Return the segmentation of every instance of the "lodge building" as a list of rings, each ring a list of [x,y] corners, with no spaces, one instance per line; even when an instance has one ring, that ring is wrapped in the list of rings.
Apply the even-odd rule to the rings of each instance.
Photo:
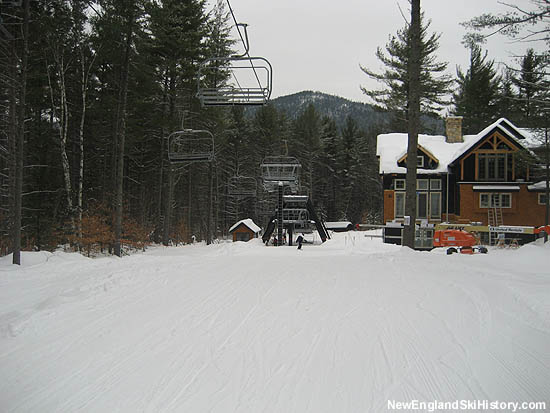
[[[473,222],[490,225],[543,226],[545,218],[545,183],[535,179],[534,166],[540,162],[533,151],[534,146],[541,145],[532,132],[517,127],[503,117],[475,135],[462,135],[462,117],[446,118],[446,136],[418,135],[417,168],[417,221],[437,224],[443,222],[464,224]],[[405,212],[405,185],[407,158],[407,133],[380,134],[377,139],[377,153],[384,194],[384,222],[402,222]]]

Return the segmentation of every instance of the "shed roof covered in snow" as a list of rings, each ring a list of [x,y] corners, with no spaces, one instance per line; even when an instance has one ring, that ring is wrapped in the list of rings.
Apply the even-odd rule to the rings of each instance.
[[[256,234],[260,232],[261,228],[254,223],[252,219],[251,220],[250,218],[239,221],[232,226],[229,230],[230,233],[237,229],[240,225],[244,225],[245,226],[249,229]]]

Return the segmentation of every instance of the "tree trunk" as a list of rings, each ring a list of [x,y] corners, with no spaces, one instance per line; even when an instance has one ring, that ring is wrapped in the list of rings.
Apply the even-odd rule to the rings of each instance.
[[[210,245],[212,241],[212,200],[213,190],[212,186],[213,182],[212,175],[213,177],[212,168],[212,162],[209,162],[208,183],[209,187],[208,192],[208,206],[207,229],[207,245]]]
[[[420,35],[420,0],[411,0],[411,26],[410,31],[411,41],[409,65],[409,88],[408,111],[408,139],[407,162],[405,215],[409,217],[409,225],[404,225],[402,245],[412,248],[414,247],[416,216],[416,198],[417,156],[418,137],[420,114],[420,44],[421,40]]]
[[[134,17],[133,12],[128,18],[122,75],[121,90],[120,115],[120,126],[118,136],[117,171],[116,178],[115,218],[114,233],[115,231],[114,254],[120,257],[122,253],[121,244],[123,205],[124,162],[126,126],[128,86],[129,78],[130,59],[131,47],[133,36]]]
[[[90,71],[96,56],[94,55],[87,69],[85,66],[85,55],[81,45],[80,53],[81,51],[81,93],[82,103],[81,118],[79,128],[79,170],[77,186],[78,186],[77,209],[77,236],[80,241],[82,238],[82,225],[83,203],[83,191],[84,169],[84,131],[87,106],[87,91]]]
[[[164,220],[163,239],[163,245],[167,246],[169,245],[170,235],[171,220],[172,210],[172,203],[174,183],[174,174],[173,167],[169,162],[168,167],[168,178],[166,195],[165,214]]]
[[[14,224],[13,253],[12,262],[17,265],[21,265],[21,247],[22,205],[23,178],[24,158],[24,149],[26,92],[27,71],[28,61],[28,43],[29,31],[30,9],[30,0],[24,0],[23,40],[23,47],[21,56],[19,102],[17,124],[16,149],[15,166],[14,199]]]
[[[69,116],[65,78],[65,69],[63,55],[56,57],[58,70],[60,94],[60,118],[61,126],[59,130],[59,134],[61,153],[63,173],[66,196],[67,207],[71,224],[71,235],[75,234],[74,210],[73,201],[73,192],[71,180],[71,169],[66,149],[68,134],[68,122]],[[51,92],[53,95],[53,90]]]

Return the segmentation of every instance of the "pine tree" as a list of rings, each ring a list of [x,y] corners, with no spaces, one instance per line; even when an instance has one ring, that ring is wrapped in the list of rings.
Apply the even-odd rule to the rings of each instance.
[[[534,127],[540,124],[541,115],[540,110],[544,105],[548,94],[548,81],[545,81],[546,76],[545,69],[545,58],[535,53],[534,49],[530,48],[521,60],[521,66],[518,75],[513,77],[513,82],[518,89],[518,93],[517,106],[519,110],[521,118],[522,126],[529,127]]]
[[[386,68],[383,72],[377,73],[361,65],[361,70],[371,78],[384,84],[385,88],[381,90],[370,90],[364,87],[361,88],[363,92],[384,109],[393,113],[392,126],[395,131],[407,131],[409,97],[409,81],[408,72],[410,63],[411,43],[411,27],[408,22],[404,28],[400,29],[396,35],[391,36],[384,50],[379,47],[375,55]],[[441,34],[435,33],[429,34],[430,20],[426,23],[423,13],[421,17],[420,48],[420,62],[421,66],[420,85],[421,114],[434,114],[443,106],[449,104],[444,97],[449,93],[452,83],[450,76],[444,73],[447,67],[447,62],[438,62],[435,54],[439,47],[439,41]]]
[[[358,145],[361,138],[361,132],[354,118],[347,116],[345,124],[341,132],[341,143],[338,167],[340,178],[341,194],[340,219],[353,219],[350,215],[350,210],[352,206],[352,200],[356,182],[358,178],[360,167]]]
[[[341,188],[338,171],[338,159],[340,152],[340,138],[335,121],[332,117],[324,116],[321,121],[321,136],[320,138],[322,151],[320,158],[319,187],[317,191],[317,197],[325,212],[328,221],[335,221],[339,218],[338,209],[338,204]]]
[[[318,160],[320,153],[320,136],[321,118],[314,105],[310,103],[306,108],[296,119],[294,123],[291,149],[293,154],[299,159],[302,165],[301,180],[302,189],[305,190],[313,201],[316,195],[314,181],[318,167]]]
[[[483,55],[480,46],[476,45],[471,45],[470,54],[470,66],[465,74],[459,67],[457,70],[458,84],[458,88],[457,92],[453,94],[454,114],[464,116],[463,127],[464,132],[469,134],[476,133],[482,130],[484,126],[494,121],[498,114],[498,101],[501,79],[494,68],[494,60],[487,61],[487,51]]]

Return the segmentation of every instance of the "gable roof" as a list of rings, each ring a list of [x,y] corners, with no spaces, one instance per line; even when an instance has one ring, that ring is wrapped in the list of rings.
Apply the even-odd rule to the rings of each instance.
[[[473,139],[469,140],[468,144],[461,148],[461,151],[457,152],[451,164],[457,161],[465,155],[479,143],[487,137],[496,131],[501,132],[506,137],[520,147],[532,153],[528,147],[528,136],[525,131],[518,128],[505,118],[500,118],[500,119],[488,126],[476,135],[472,135]]]
[[[439,163],[439,160],[428,150],[421,145],[419,143],[417,146],[417,151],[420,151],[433,160],[437,163]],[[397,161],[399,163],[406,161],[407,157],[407,152],[406,150],[403,154]]]
[[[482,140],[495,130],[499,131],[519,146],[528,150],[529,134],[524,130],[517,128],[505,118],[501,118],[484,129],[476,135],[467,135],[463,136],[463,142],[451,143],[446,142],[446,137],[441,135],[426,135],[420,134],[418,138],[418,144],[420,148],[431,153],[439,162],[435,169],[426,169],[418,168],[418,173],[423,174],[439,174],[448,172],[448,167],[468,151],[473,148]],[[402,174],[406,173],[406,167],[402,167],[398,166],[398,161],[406,153],[406,149],[408,145],[408,135],[404,133],[378,134],[377,143],[377,151],[376,153],[379,158],[379,173],[384,174],[397,173]]]
[[[229,230],[229,232],[233,232],[236,229],[241,225],[244,225],[253,232],[258,234],[261,230],[261,228],[254,223],[252,219],[248,218],[249,219],[244,219],[234,224]]]

